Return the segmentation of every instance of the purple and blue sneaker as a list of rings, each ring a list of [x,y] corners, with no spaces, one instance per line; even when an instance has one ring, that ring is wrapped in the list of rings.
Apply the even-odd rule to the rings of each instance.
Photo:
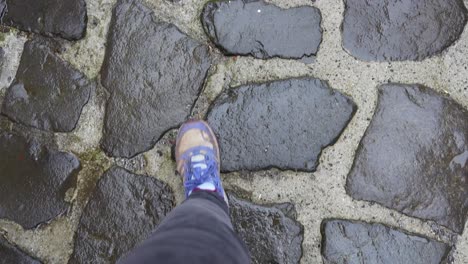
[[[220,160],[219,147],[215,135],[212,130],[206,122],[199,120],[185,122],[179,130],[176,145],[175,153],[178,173],[183,176],[186,199],[192,193],[198,191],[207,191],[216,193],[225,200],[228,205],[228,200],[223,188],[220,176]]]

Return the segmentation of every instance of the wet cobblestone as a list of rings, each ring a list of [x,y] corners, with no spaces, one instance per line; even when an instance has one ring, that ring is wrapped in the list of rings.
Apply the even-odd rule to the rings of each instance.
[[[329,88],[324,81],[313,79],[291,79],[271,83],[247,85],[231,90],[227,94],[223,94],[216,100],[207,116],[207,120],[212,126],[219,139],[221,150],[221,170],[226,171],[249,170],[258,170],[273,167],[284,169],[289,169],[313,171],[318,164],[318,156],[323,148],[333,144],[354,114],[355,105],[349,98]]]
[[[324,263],[389,263],[402,264],[406,263],[423,264],[438,264],[447,261],[447,255],[450,249],[448,245],[423,237],[413,235],[379,224],[371,224],[360,222],[354,222],[342,220],[328,220],[323,223],[323,246],[322,250],[324,257]]]
[[[80,167],[79,161],[73,154],[59,151],[52,141],[51,135],[30,131],[21,125],[15,125],[12,129],[0,128],[0,144],[1,148],[0,155],[0,201],[0,217],[14,221],[26,228],[33,228],[40,224],[44,224],[57,216],[66,212],[69,208],[70,204],[64,201],[65,194],[69,188],[73,188],[76,184],[76,175]]]
[[[229,195],[230,203],[230,211],[235,231],[242,237],[249,248],[253,263],[298,263],[302,254],[301,244],[303,239],[303,226],[295,220],[296,216],[295,210],[293,204],[279,204],[271,206],[260,206],[241,200],[232,194]]]
[[[2,106],[2,113],[17,122],[29,126],[43,130],[59,132],[69,132],[73,130],[78,122],[83,107],[88,102],[91,91],[95,85],[83,75],[57,56],[53,51],[57,45],[41,37],[25,42],[25,46],[15,79],[7,91]]]
[[[466,165],[468,160],[468,111],[449,98],[435,93],[432,89],[417,85],[388,84],[379,87],[379,100],[373,119],[360,144],[354,165],[348,177],[347,191],[353,198],[374,201],[412,216],[432,220],[461,234],[468,216],[468,169]]]
[[[86,31],[87,19],[86,5],[85,0],[42,0],[38,1],[18,0],[2,0],[0,6],[1,23],[7,25],[15,27],[21,30],[38,33],[48,36],[57,36],[65,39],[74,40],[80,39],[84,37]]]
[[[267,59],[275,57],[299,59],[305,57],[311,57],[317,53],[321,41],[322,31],[320,27],[321,17],[320,12],[317,8],[306,6],[289,9],[283,9],[263,1],[249,1],[235,0],[233,1],[212,1],[205,6],[202,15],[202,21],[205,31],[213,42],[229,55],[251,55],[257,58]]]
[[[368,61],[386,61],[419,60],[432,56],[441,52],[459,38],[465,26],[467,19],[467,11],[461,0],[405,0],[401,1],[387,0],[370,2],[365,0],[347,0],[343,23],[343,47],[357,58]]]
[[[156,19],[150,9],[137,1],[130,1],[124,0],[119,2],[114,10],[108,41],[108,47],[102,70],[102,82],[110,94],[105,117],[102,147],[110,156],[130,158],[139,153],[149,150],[166,131],[177,126],[187,118],[201,88],[206,74],[211,62],[208,47],[197,42],[182,32],[174,25]]]

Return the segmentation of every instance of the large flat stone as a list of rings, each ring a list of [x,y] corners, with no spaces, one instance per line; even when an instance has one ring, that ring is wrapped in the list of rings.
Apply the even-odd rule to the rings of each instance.
[[[215,102],[207,116],[207,120],[212,126],[220,141],[222,171],[253,170],[258,170],[275,167],[282,169],[289,169],[309,171],[315,170],[321,150],[335,142],[354,114],[355,104],[347,97],[329,88],[326,82],[316,79],[303,78],[278,81],[269,83],[245,85],[222,94]]]
[[[0,20],[4,18],[3,17],[5,14],[7,10],[6,5],[6,0],[0,0]]]
[[[143,241],[157,226],[167,213],[171,211],[175,203],[171,189],[167,185],[152,177],[137,175],[131,173],[119,167],[112,167],[100,179],[97,186],[84,210],[79,223],[73,253],[69,263],[114,263],[138,243]]]
[[[59,58],[53,51],[53,44],[47,40],[42,38],[36,38],[25,43],[24,49],[15,79],[7,91],[2,107],[2,113],[13,120],[22,124],[44,130],[58,132],[69,132],[74,129],[78,121],[84,106],[89,100],[91,90],[94,85],[83,74],[76,70],[68,63]]]
[[[231,218],[235,230],[247,245],[251,254],[253,263],[299,263],[302,253],[303,229],[302,225],[295,220],[295,210],[293,205],[288,203],[275,205],[270,207],[256,205],[242,200],[231,194],[229,196]]]
[[[3,70],[4,72],[4,68],[5,52],[4,50],[1,46],[0,49],[0,78],[2,75]],[[1,12],[1,5],[0,7],[0,14]],[[2,88],[4,87],[0,87],[0,91]]]
[[[40,264],[40,262],[39,261],[34,259],[12,245],[6,241],[0,234],[0,263],[3,264]]]
[[[230,1],[210,1],[205,6],[202,15],[202,21],[205,31],[212,41],[225,53],[231,55],[251,55],[257,58],[265,59],[275,57],[298,59],[315,55],[321,42],[322,32],[320,25],[322,16],[316,7],[306,6],[284,9],[260,0],[246,1],[238,0]]]
[[[326,220],[322,225],[322,255],[325,263],[344,264],[364,263],[385,264],[438,264],[445,260],[450,248],[448,245],[422,236],[409,234],[403,231],[391,228],[381,224],[373,224],[343,220]]]
[[[203,82],[211,63],[211,59],[207,46],[200,44],[183,33],[172,24],[159,21],[153,14],[151,10],[135,0],[119,0],[113,14],[105,59],[102,70],[102,83],[110,93],[106,112],[102,147],[108,155],[122,157],[132,157],[153,147],[157,140],[168,130],[177,126],[186,119],[201,89]]]
[[[354,163],[346,184],[347,193],[356,199],[373,201],[411,216],[434,221],[461,234],[468,215],[468,111],[451,99],[439,94],[428,88],[418,85],[387,84],[379,87],[379,97],[376,112],[359,146]]]
[[[32,228],[54,218],[63,213],[69,208],[69,204],[64,201],[65,192],[76,183],[76,175],[80,166],[78,159],[73,154],[58,151],[49,135],[44,135],[26,131],[25,127],[16,127],[10,129],[0,128],[0,218],[11,220],[21,225],[25,228]]]
[[[85,0],[2,0],[3,3],[0,3],[0,14],[2,5],[6,6],[1,23],[8,26],[12,26],[24,31],[39,33],[46,36],[52,37],[56,36],[70,40],[77,40],[85,37],[87,22],[87,12]]]
[[[350,54],[359,59],[367,61],[387,61],[420,60],[439,53],[452,44],[460,37],[467,20],[467,12],[462,0],[382,0],[378,1],[356,0],[346,0],[344,18],[342,27],[343,33],[343,46]]]

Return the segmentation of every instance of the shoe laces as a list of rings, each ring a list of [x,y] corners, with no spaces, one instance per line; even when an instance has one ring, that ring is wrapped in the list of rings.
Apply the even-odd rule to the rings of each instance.
[[[202,154],[198,154],[192,156],[185,166],[185,181],[184,185],[186,192],[186,197],[198,186],[204,183],[209,182],[213,183],[215,187],[215,191],[220,191],[219,177],[218,172],[218,165],[215,159],[207,155]]]

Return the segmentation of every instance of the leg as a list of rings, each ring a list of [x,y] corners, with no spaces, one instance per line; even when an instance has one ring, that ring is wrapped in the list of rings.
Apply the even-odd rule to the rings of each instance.
[[[131,252],[121,263],[144,264],[151,263],[250,263],[249,253],[244,244],[238,237],[233,230],[229,216],[227,206],[222,198],[213,193],[204,191],[197,191],[190,195],[188,199],[169,214],[160,225],[157,229],[146,241]]]
[[[204,121],[193,121],[185,124],[180,128],[176,146],[176,160],[178,173],[183,177],[185,190],[186,200],[169,214],[150,237],[146,241],[131,252],[121,263],[137,264],[150,263],[163,263],[167,264],[190,263],[251,263],[249,253],[244,243],[238,238],[233,229],[228,210],[228,200],[221,183],[219,161],[220,161],[218,144],[214,134],[210,127]]]

